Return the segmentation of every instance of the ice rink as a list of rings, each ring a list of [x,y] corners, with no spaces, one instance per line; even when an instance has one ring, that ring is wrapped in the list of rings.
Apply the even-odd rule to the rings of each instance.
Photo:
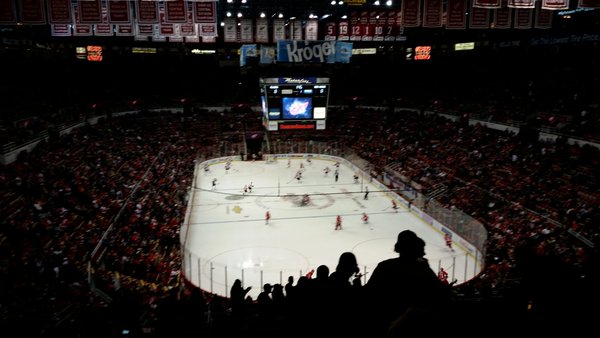
[[[450,280],[456,278],[460,283],[471,278],[481,270],[480,263],[459,245],[453,245],[454,252],[446,246],[442,233],[408,210],[397,195],[382,189],[378,182],[371,182],[360,173],[342,161],[339,170],[339,179],[335,179],[335,161],[327,159],[312,159],[310,163],[300,156],[289,160],[281,158],[272,163],[233,160],[228,171],[223,160],[211,160],[206,171],[200,163],[197,167],[186,218],[187,226],[182,227],[182,239],[184,247],[184,275],[192,283],[207,291],[227,296],[235,279],[240,278],[245,286],[252,286],[250,294],[255,300],[264,283],[286,283],[289,276],[299,277],[323,264],[333,272],[342,253],[348,251],[355,253],[364,276],[363,283],[368,280],[369,274],[381,260],[398,256],[393,250],[398,232],[411,229],[426,241],[426,257],[435,272],[441,267],[448,271]],[[334,230],[338,214],[342,220],[342,230]],[[304,194],[309,194],[310,202],[304,206],[300,203]],[[244,195],[243,187],[251,184],[255,187]],[[392,208],[392,198],[398,199],[398,211]],[[370,216],[367,224],[362,219],[363,212]],[[302,170],[302,180],[295,179],[295,174]],[[267,225],[265,216],[267,211],[272,215]],[[365,199],[365,188],[369,190],[368,199]],[[358,180],[354,179],[355,172],[359,174]],[[212,183],[215,178],[216,184],[213,190]],[[326,175],[325,168],[331,171]]]

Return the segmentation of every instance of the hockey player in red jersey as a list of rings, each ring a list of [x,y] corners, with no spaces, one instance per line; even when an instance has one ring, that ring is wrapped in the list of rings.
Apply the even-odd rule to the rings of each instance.
[[[394,209],[394,212],[398,212],[398,208],[399,209],[397,204],[395,200],[392,200],[392,209]]]
[[[335,230],[341,230],[342,228],[342,222],[341,217],[339,214],[336,218]]]
[[[449,284],[448,279],[448,274],[444,269],[440,267],[440,269],[438,273],[438,279],[444,283],[445,284]]]
[[[452,240],[451,236],[447,233],[445,233],[444,238],[445,243],[448,248],[453,252],[454,252],[454,250],[452,246]]]

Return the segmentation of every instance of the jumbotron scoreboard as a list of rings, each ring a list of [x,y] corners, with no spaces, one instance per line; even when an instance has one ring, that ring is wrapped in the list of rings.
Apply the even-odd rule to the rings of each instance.
[[[328,106],[329,92],[330,87],[329,78],[319,77],[277,77],[273,78],[259,78],[261,97],[261,102],[263,117],[263,124],[266,129],[270,131],[287,130],[325,130]]]

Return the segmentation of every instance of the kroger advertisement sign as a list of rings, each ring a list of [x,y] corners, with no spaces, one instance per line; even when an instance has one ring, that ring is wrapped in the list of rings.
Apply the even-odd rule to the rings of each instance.
[[[277,62],[307,63],[349,63],[352,52],[352,43],[336,41],[316,41],[294,40],[279,40],[277,43]]]

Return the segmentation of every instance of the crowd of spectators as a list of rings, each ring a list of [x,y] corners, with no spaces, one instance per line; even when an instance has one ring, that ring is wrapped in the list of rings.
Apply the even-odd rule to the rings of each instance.
[[[198,111],[189,116],[162,112],[103,119],[98,125],[82,127],[59,139],[41,144],[30,153],[22,154],[16,163],[2,167],[0,178],[2,207],[1,275],[2,323],[33,336],[119,336],[125,329],[140,335],[197,334],[227,334],[233,329],[245,332],[282,333],[293,320],[305,319],[305,311],[316,311],[306,297],[297,298],[293,312],[265,311],[258,301],[249,300],[238,326],[231,324],[230,300],[186,285],[182,278],[178,228],[182,222],[194,160],[220,155],[225,141],[219,130],[229,137],[238,123],[235,117],[216,112]],[[598,218],[598,148],[571,146],[563,142],[545,143],[513,135],[413,111],[394,113],[384,110],[364,110],[357,108],[331,112],[332,128],[328,131],[336,142],[346,144],[379,169],[396,162],[402,175],[422,184],[425,189],[442,182],[449,190],[437,198],[449,208],[458,208],[482,221],[489,231],[485,269],[481,275],[454,290],[457,294],[480,297],[509,297],[501,304],[505,314],[490,306],[486,314],[475,311],[482,306],[462,302],[456,304],[480,323],[494,323],[494,315],[521,320],[535,312],[534,322],[546,324],[557,316],[567,316],[566,308],[585,304],[594,276],[595,252],[566,231],[572,229],[598,244],[598,230],[594,227]],[[281,296],[280,285],[264,291],[280,302],[294,302],[288,292]],[[306,277],[283,290],[302,289]],[[534,312],[526,312],[527,302],[533,304]],[[568,320],[582,312],[572,311]]]

